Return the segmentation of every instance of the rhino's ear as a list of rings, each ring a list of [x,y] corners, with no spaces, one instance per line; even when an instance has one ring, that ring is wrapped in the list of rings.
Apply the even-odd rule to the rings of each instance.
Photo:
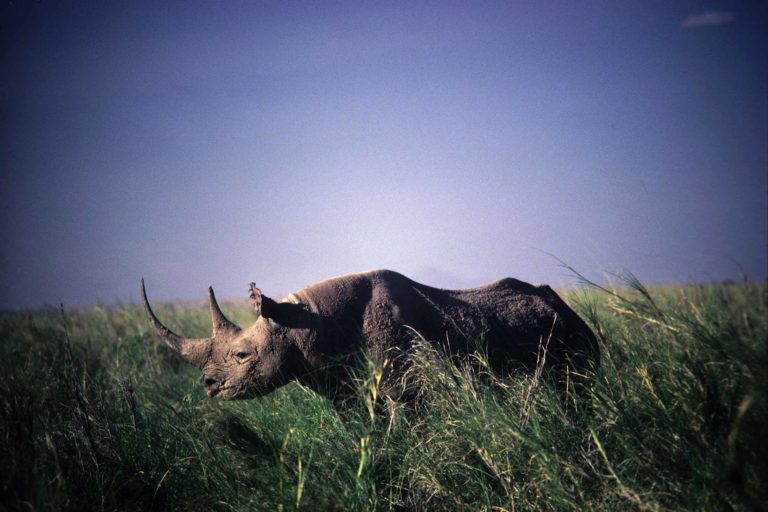
[[[261,292],[252,282],[249,287],[251,304],[256,314],[268,321],[268,327],[273,328],[277,325],[289,328],[309,328],[312,324],[312,316],[304,304],[292,302],[282,302],[278,303],[261,293]]]
[[[255,283],[250,283],[249,288],[249,298],[252,306],[256,314],[265,318],[265,319],[269,319],[273,318],[277,304],[274,300],[262,294],[261,290],[256,287]]]

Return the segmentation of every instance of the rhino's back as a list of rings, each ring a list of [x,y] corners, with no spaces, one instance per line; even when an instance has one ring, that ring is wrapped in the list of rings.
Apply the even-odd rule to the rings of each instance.
[[[373,270],[326,279],[297,293],[316,313],[332,322],[342,337],[349,333],[349,342],[336,339],[331,350],[351,348],[355,332],[362,335],[372,349],[379,351],[395,345],[407,345],[417,332],[430,341],[447,340],[452,350],[463,351],[471,344],[482,340],[493,356],[503,357],[508,356],[524,362],[535,359],[539,343],[550,337],[556,338],[555,344],[565,347],[576,344],[592,347],[596,344],[593,333],[571,308],[548,286],[537,286],[512,278],[503,278],[479,287],[456,290],[441,289],[422,284],[392,270]]]
[[[417,282],[395,271],[379,269],[334,277],[306,287],[296,294],[309,303],[313,310],[323,316],[363,318],[367,310],[380,310],[400,321],[415,326],[432,317],[465,317],[476,314],[483,316],[503,317],[523,323],[531,320],[531,315],[540,314],[550,316],[565,303],[552,300],[554,293],[549,287],[539,287],[511,278],[503,278],[479,287],[455,290],[437,288]]]
[[[503,278],[483,286],[468,289],[448,290],[423,285],[394,272],[378,274],[385,282],[390,282],[386,295],[395,297],[394,302],[401,304],[400,321],[414,328],[429,340],[445,340],[453,351],[460,352],[476,348],[478,342],[483,344],[490,357],[500,360],[512,359],[527,365],[536,364],[540,344],[547,343],[553,360],[576,353],[586,354],[595,361],[599,359],[597,340],[589,327],[548,285],[537,286],[512,278]]]

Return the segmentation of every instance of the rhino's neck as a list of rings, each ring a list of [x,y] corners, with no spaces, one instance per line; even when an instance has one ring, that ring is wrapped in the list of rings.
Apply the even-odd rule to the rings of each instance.
[[[361,313],[355,314],[349,311],[350,306],[362,308],[367,304],[366,300],[359,302],[351,299],[349,290],[344,287],[315,285],[291,294],[292,302],[297,301],[305,306],[312,320],[310,329],[294,330],[294,341],[301,354],[303,361],[302,367],[295,380],[319,393],[332,399],[343,394],[340,389],[349,376],[350,354],[359,354],[361,338]]]
[[[291,345],[291,351],[296,359],[291,366],[296,370],[292,378],[303,384],[308,386],[307,375],[314,373],[319,369],[317,358],[318,344],[323,335],[324,328],[315,303],[308,295],[303,290],[289,294],[285,301],[304,306],[307,315],[303,327],[290,329],[285,341]]]

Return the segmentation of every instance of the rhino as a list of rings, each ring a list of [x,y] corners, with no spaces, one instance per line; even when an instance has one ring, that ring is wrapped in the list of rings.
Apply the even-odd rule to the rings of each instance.
[[[145,311],[159,337],[191,364],[202,370],[202,381],[208,396],[226,399],[242,399],[261,396],[295,380],[337,402],[352,385],[349,367],[365,355],[383,367],[382,392],[406,398],[412,391],[407,378],[410,359],[407,355],[417,339],[440,345],[455,357],[466,356],[481,345],[493,370],[502,372],[512,369],[531,370],[544,360],[558,382],[572,381],[591,366],[599,364],[599,350],[595,335],[581,318],[547,285],[536,286],[511,278],[503,278],[481,287],[459,290],[445,290],[424,285],[391,270],[372,270],[328,279],[301,289],[279,302],[268,297],[252,282],[249,287],[250,302],[258,319],[249,327],[242,329],[226,318],[219,306],[211,286],[207,291],[212,324],[212,337],[201,339],[184,338],[174,333],[160,322],[150,306],[142,278],[141,291]],[[546,347],[546,357],[542,358],[542,347]]]

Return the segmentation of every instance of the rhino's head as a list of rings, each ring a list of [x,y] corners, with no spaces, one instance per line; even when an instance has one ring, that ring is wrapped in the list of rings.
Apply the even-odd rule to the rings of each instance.
[[[302,359],[296,337],[306,334],[311,322],[310,313],[300,304],[278,303],[261,294],[260,290],[251,283],[251,301],[258,316],[257,321],[250,327],[242,329],[227,319],[219,308],[212,288],[207,289],[213,332],[210,338],[192,339],[179,336],[163,325],[158,319],[150,307],[142,279],[141,290],[145,309],[158,335],[172,348],[179,353],[189,362],[203,371],[202,380],[208,395],[229,399],[248,398],[265,394],[285,384],[296,375]]]

